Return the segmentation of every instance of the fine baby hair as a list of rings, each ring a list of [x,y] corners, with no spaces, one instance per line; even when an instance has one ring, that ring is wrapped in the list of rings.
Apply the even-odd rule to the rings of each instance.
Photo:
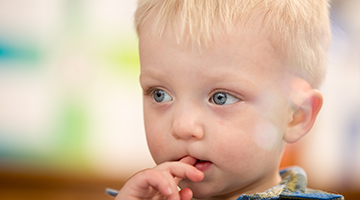
[[[153,25],[153,30],[152,34],[161,36],[164,31],[169,28],[175,34],[178,41],[188,42],[189,41],[201,47],[203,46],[207,47],[212,41],[223,35],[232,31],[236,31],[252,25],[256,20],[261,22],[261,31],[267,31],[274,47],[281,54],[286,58],[287,65],[292,72],[306,80],[314,88],[319,88],[325,76],[327,61],[327,52],[331,37],[328,12],[329,4],[327,0],[290,0],[288,1],[280,0],[191,0],[139,0],[138,4],[138,8],[135,14],[135,25],[138,33],[142,30],[142,26],[147,20],[150,15],[156,15],[156,21]]]

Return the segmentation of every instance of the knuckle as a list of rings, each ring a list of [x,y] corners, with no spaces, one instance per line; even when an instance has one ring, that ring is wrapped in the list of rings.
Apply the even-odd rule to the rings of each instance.
[[[171,167],[173,163],[168,161],[164,162],[158,165],[151,169],[158,170],[160,171],[161,170],[168,170],[170,167],[171,169]]]
[[[134,177],[141,178],[148,177],[153,175],[153,170],[151,169],[145,169],[143,170],[142,170],[135,174]]]
[[[141,174],[139,173],[140,176],[145,177],[157,179],[160,179],[164,177],[165,176],[166,176],[167,171],[165,170],[157,170],[153,168],[151,169],[146,169],[142,171],[141,170]]]

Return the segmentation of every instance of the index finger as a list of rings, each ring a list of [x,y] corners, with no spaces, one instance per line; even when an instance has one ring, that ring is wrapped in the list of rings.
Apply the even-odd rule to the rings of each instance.
[[[203,173],[198,170],[194,167],[198,174],[196,175],[195,175],[195,179],[193,179],[194,176],[193,176],[189,174],[190,176],[190,177],[176,177],[174,178],[177,185],[183,178],[188,178],[193,181],[196,182],[201,181],[203,178]],[[178,162],[186,164],[193,166],[196,163],[197,159],[191,156],[186,156],[184,157]],[[192,177],[193,178],[189,178],[191,177]],[[199,172],[201,173],[198,173]]]
[[[182,158],[182,160],[181,158],[179,162],[181,162],[187,164],[192,165],[192,166],[196,163],[197,159],[191,156],[186,156]]]

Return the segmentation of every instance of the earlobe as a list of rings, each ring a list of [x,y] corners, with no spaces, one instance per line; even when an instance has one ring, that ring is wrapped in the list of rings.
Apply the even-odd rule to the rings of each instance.
[[[313,126],[316,120],[316,118],[322,106],[323,102],[323,97],[319,90],[312,89],[307,91],[303,99],[298,103],[300,104],[295,110],[292,114],[292,117],[288,125],[287,130],[284,136],[284,140],[289,143],[292,143],[297,141],[309,132]]]

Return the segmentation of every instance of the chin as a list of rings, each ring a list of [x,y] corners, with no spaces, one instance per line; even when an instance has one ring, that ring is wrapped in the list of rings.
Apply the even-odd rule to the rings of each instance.
[[[198,194],[197,195],[194,191],[193,194],[193,198],[198,199],[204,199],[214,196],[212,195]]]
[[[193,194],[193,198],[198,199],[203,199],[208,198],[214,196],[214,195],[205,191],[194,190],[192,189]]]
[[[201,182],[195,183],[190,181],[190,180],[187,179],[182,181],[179,184],[180,188],[188,188],[192,190],[193,194],[193,198],[200,199],[208,198],[216,195],[217,194],[216,191],[207,186],[206,185],[205,183]]]

